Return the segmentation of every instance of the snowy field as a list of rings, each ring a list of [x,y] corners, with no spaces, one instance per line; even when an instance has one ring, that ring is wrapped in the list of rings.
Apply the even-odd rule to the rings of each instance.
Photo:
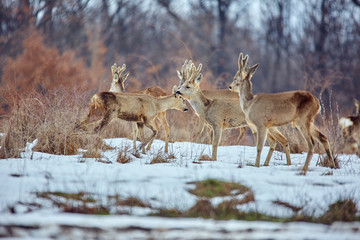
[[[200,155],[212,153],[210,145],[181,142],[169,144],[169,152],[176,157],[168,163],[148,164],[163,149],[164,143],[156,139],[151,150],[139,158],[130,155],[132,159],[129,163],[121,164],[116,161],[118,150],[128,148],[131,153],[132,142],[127,139],[108,139],[104,141],[116,149],[103,152],[102,161],[90,158],[82,158],[82,155],[62,156],[40,153],[30,151],[33,144],[29,144],[21,159],[10,159],[0,160],[0,236],[5,236],[10,233],[20,239],[185,239],[360,239],[360,222],[344,223],[337,222],[329,225],[296,222],[286,223],[230,220],[224,221],[196,218],[164,218],[147,216],[156,209],[163,208],[185,211],[193,206],[199,198],[187,191],[195,187],[188,183],[213,178],[240,183],[251,189],[256,201],[237,206],[242,211],[255,211],[277,217],[290,217],[294,215],[294,211],[284,206],[274,203],[274,201],[286,202],[301,209],[298,213],[316,217],[324,214],[330,204],[342,199],[352,199],[360,207],[360,158],[354,155],[339,155],[340,169],[332,169],[316,166],[319,157],[315,153],[306,176],[299,175],[307,154],[291,154],[292,166],[286,166],[285,154],[275,151],[268,167],[255,168],[256,147],[240,146],[220,146],[218,150],[218,161],[198,161]],[[36,193],[43,192],[90,193],[106,205],[108,196],[136,197],[152,207],[133,207],[113,208],[113,212],[127,212],[129,215],[114,215],[106,216],[63,213],[48,199],[40,198]],[[215,206],[230,197],[215,197],[210,200]],[[264,147],[261,164],[263,164],[269,147]],[[239,200],[244,196],[238,195]]]

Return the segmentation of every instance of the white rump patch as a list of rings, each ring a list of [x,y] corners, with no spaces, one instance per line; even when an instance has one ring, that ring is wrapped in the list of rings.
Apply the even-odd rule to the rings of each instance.
[[[342,117],[341,119],[340,117],[339,124],[342,129],[349,127],[353,125],[353,123],[350,119],[346,117]]]

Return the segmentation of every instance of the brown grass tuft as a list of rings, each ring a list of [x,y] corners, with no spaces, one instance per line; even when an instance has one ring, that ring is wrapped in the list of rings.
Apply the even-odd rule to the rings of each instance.
[[[170,162],[163,153],[159,152],[153,157],[153,158],[150,163],[150,164],[165,163],[170,163]]]
[[[251,190],[245,186],[238,183],[220,181],[216,179],[207,179],[207,180],[196,182],[191,182],[188,184],[195,184],[196,188],[192,190],[188,191],[191,193],[199,197],[214,198],[212,197],[223,196],[233,196],[245,193]]]
[[[209,218],[213,218],[217,215],[216,213],[216,209],[212,206],[211,202],[207,199],[200,199],[202,200],[198,200],[194,206],[188,210],[185,214],[188,217],[196,217]]]
[[[98,150],[88,150],[82,154],[82,157],[85,158],[93,158],[100,159],[102,156],[100,151]]]
[[[131,162],[132,159],[131,158],[129,155],[128,150],[129,146],[125,146],[120,149],[118,154],[117,159],[116,161],[122,164],[125,164]]]
[[[356,215],[357,211],[357,207],[355,203],[350,199],[346,199],[348,200],[340,200],[330,205],[328,211],[320,218],[320,222],[330,224],[336,221],[346,221],[344,222],[354,221],[357,219]]]
[[[211,157],[208,155],[202,155],[199,157],[199,161],[213,161]]]

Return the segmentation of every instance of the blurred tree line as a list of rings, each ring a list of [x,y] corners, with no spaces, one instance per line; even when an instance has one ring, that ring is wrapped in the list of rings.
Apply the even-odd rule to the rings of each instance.
[[[1,89],[0,102],[4,112],[9,109],[9,101],[6,95],[13,90],[19,94],[34,90],[44,93],[58,86],[79,87],[93,92],[110,89],[110,66],[115,62],[119,64],[126,63],[131,75],[127,82],[129,91],[151,86],[158,85],[170,91],[171,86],[178,83],[176,72],[181,66],[185,59],[192,59],[197,63],[202,63],[205,77],[203,88],[227,88],[237,70],[237,59],[240,52],[250,55],[250,65],[259,62],[260,66],[254,77],[254,92],[273,92],[303,89],[308,90],[330,104],[338,104],[342,113],[352,113],[352,98],[360,98],[360,0],[267,0],[261,1],[241,0],[147,0],[2,0],[0,4],[0,85]]]

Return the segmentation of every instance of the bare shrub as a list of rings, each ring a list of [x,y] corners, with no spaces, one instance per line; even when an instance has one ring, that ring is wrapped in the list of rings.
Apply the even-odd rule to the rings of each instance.
[[[27,142],[31,142],[36,138],[37,142],[32,150],[53,154],[77,154],[78,148],[107,150],[110,148],[103,143],[101,136],[97,135],[91,135],[73,131],[76,122],[83,109],[82,106],[86,105],[87,101],[84,93],[82,96],[77,89],[71,90],[60,88],[43,95],[34,91],[26,97],[17,96],[18,100],[9,117],[8,120],[4,120],[4,124],[1,130],[5,135],[1,141],[0,158],[19,157],[20,152],[25,146]]]
[[[163,153],[159,152],[156,154],[155,154],[150,163],[150,164],[165,163],[170,163],[170,162]]]
[[[1,139],[0,146],[0,158],[5,158],[20,157],[20,152],[25,146],[27,142],[32,142],[36,137],[36,131],[41,123],[40,119],[38,117],[38,113],[36,107],[34,109],[29,106],[33,104],[37,104],[33,97],[28,99],[20,99],[14,107],[7,120],[4,118],[2,127],[0,131],[4,133],[4,137]]]
[[[39,100],[41,105],[43,114],[42,119],[42,123],[38,128],[36,137],[39,140],[32,150],[54,154],[61,154],[68,155],[77,154],[77,150],[80,148],[87,148],[92,150],[106,148],[99,135],[90,135],[73,131],[73,129],[78,118],[78,113],[80,113],[85,102],[85,97],[78,96],[78,98],[74,96],[79,95],[76,90],[72,92],[62,89],[54,91],[47,94],[43,99]]]
[[[129,155],[128,151],[130,147],[131,146],[125,145],[127,146],[124,146],[120,149],[118,154],[117,159],[116,161],[120,163],[125,164],[131,162],[132,159],[131,158]]]

